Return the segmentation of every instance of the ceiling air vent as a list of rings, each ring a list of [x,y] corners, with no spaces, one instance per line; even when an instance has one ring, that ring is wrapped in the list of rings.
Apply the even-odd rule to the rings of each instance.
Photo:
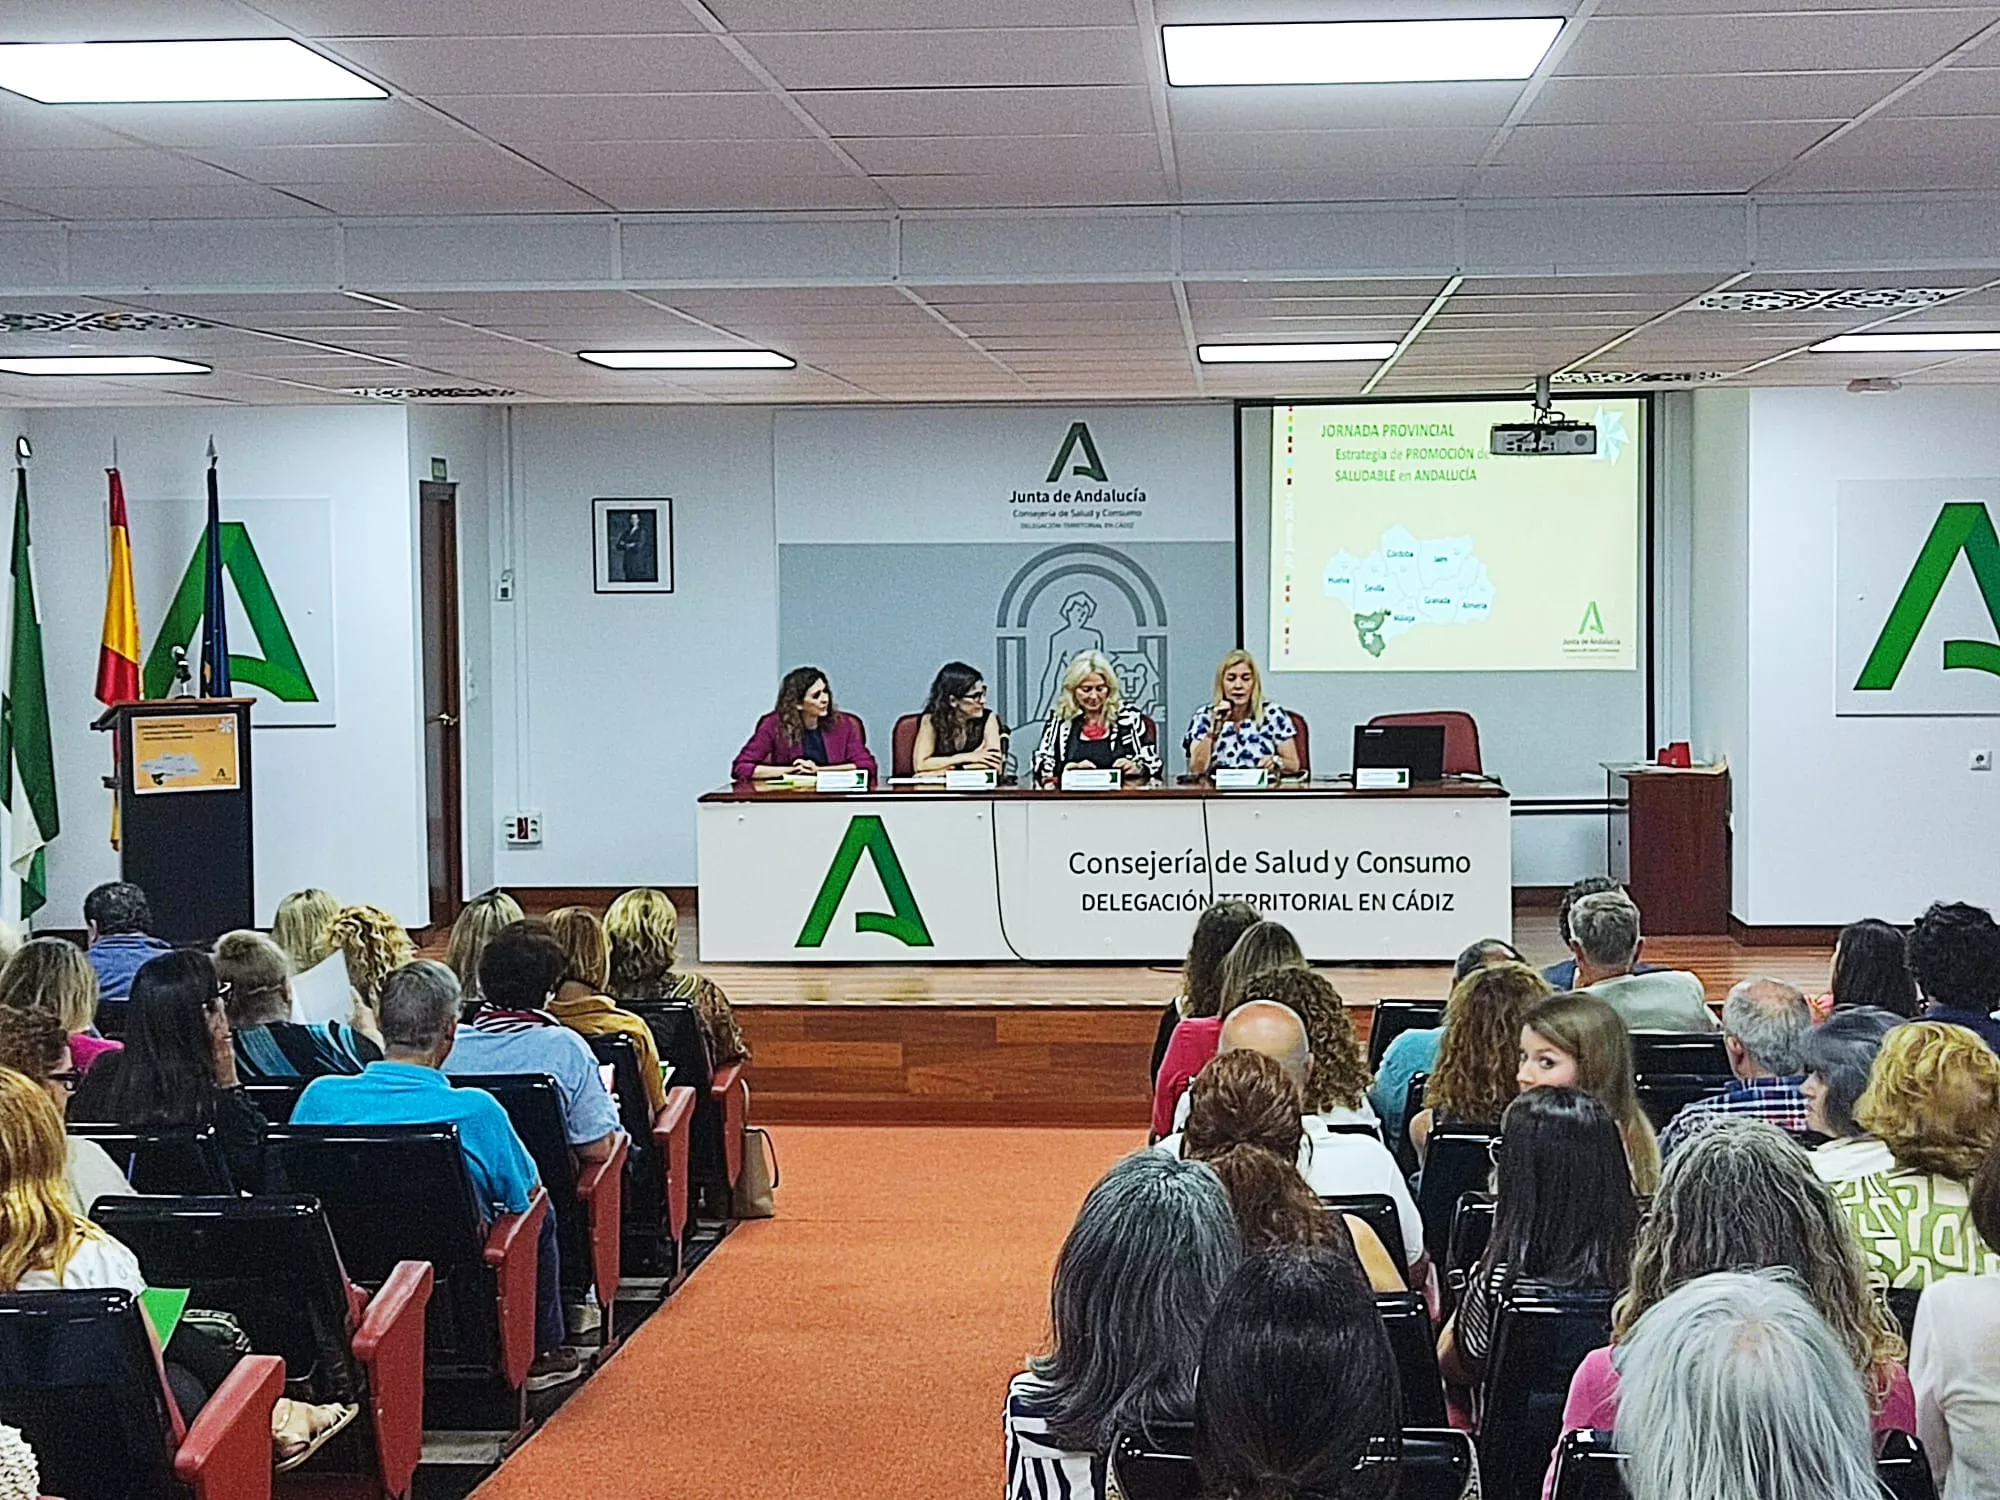
[[[1912,309],[1935,305],[1962,292],[1965,288],[1910,287],[1878,287],[1870,288],[1801,288],[1711,292],[1693,301],[1692,310],[1749,313],[1784,313],[1812,310],[1864,311]]]
[[[518,396],[518,392],[511,389],[468,386],[371,386],[345,389],[343,394],[388,402],[478,402],[504,400]]]
[[[1552,378],[1553,385],[1575,386],[1687,385],[1723,378],[1726,372],[1716,371],[1586,371],[1557,372]]]
[[[116,310],[108,311],[0,312],[0,331],[21,334],[109,333],[138,333],[213,328],[212,323],[179,314]]]

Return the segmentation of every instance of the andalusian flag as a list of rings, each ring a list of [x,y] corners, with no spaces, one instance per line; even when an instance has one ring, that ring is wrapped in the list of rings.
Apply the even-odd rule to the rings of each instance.
[[[45,676],[42,631],[36,599],[30,535],[26,466],[18,465],[11,559],[12,605],[5,697],[0,697],[0,792],[11,818],[11,867],[21,881],[20,915],[26,919],[47,902],[46,846],[59,832],[56,783]]]
[[[95,696],[107,707],[143,699],[140,670],[141,642],[134,587],[127,507],[120,471],[108,469],[110,565]]]

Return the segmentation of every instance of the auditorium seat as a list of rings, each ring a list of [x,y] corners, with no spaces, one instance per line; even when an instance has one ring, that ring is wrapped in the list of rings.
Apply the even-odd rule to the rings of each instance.
[[[1438,1028],[1442,1023],[1445,1001],[1385,998],[1378,1001],[1373,1011],[1369,1031],[1367,1061],[1371,1074],[1378,1069],[1389,1045],[1405,1031]]]
[[[236,1190],[214,1127],[165,1127],[135,1130],[112,1124],[69,1121],[65,1127],[69,1134],[98,1142],[139,1193],[178,1195],[225,1195]]]
[[[1634,1073],[1710,1077],[1728,1081],[1734,1079],[1723,1035],[1719,1032],[1683,1032],[1636,1030],[1631,1033]]]
[[[310,1079],[259,1079],[246,1081],[241,1085],[249,1102],[256,1106],[269,1125],[279,1125],[289,1123],[293,1109]]]
[[[1443,1270],[1444,1281],[1451,1289],[1453,1302],[1459,1300],[1465,1278],[1483,1257],[1491,1237],[1496,1205],[1493,1195],[1483,1192],[1468,1192],[1461,1197],[1454,1213],[1447,1254]]]
[[[914,776],[914,750],[922,716],[919,712],[897,717],[892,729],[891,754],[891,776],[899,778]]]
[[[1310,746],[1309,727],[1306,717],[1295,710],[1287,710],[1295,731],[1295,748],[1299,765],[1299,774],[1303,776],[1310,774]]]
[[[1447,775],[1483,775],[1477,723],[1469,713],[1455,710],[1379,714],[1368,721],[1370,726],[1440,726],[1446,731],[1442,770]]]
[[[1889,1287],[1884,1290],[1884,1296],[1890,1312],[1894,1316],[1907,1347],[1912,1339],[1915,1318],[1924,1289],[1915,1287]]]
[[[544,1189],[534,1189],[528,1210],[485,1223],[453,1125],[289,1127],[271,1132],[270,1143],[292,1189],[320,1199],[348,1274],[364,1287],[381,1288],[403,1260],[428,1261],[437,1277],[426,1323],[425,1428],[523,1430],[526,1419],[524,1382],[535,1352],[537,1234],[550,1205]]]
[[[613,1068],[613,1091],[630,1145],[624,1166],[622,1263],[626,1273],[675,1279],[680,1272],[682,1247],[689,1216],[690,1130],[695,1102],[694,1089],[680,1084],[669,1088],[665,1106],[656,1114],[650,1114],[638,1053],[630,1037],[613,1033],[586,1038],[599,1063]]]
[[[1417,1197],[1417,1206],[1424,1223],[1426,1248],[1434,1263],[1443,1264],[1448,1253],[1451,1229],[1460,1199],[1468,1192],[1485,1192],[1492,1178],[1491,1144],[1498,1132],[1490,1127],[1447,1122],[1432,1129]]]
[[[42,1493],[79,1500],[266,1500],[272,1493],[271,1413],[284,1388],[285,1362],[275,1355],[255,1354],[241,1359],[177,1440],[177,1421],[140,1305],[125,1291],[92,1290],[0,1296],[0,1421],[20,1430],[37,1457]]]
[[[494,1096],[506,1111],[516,1133],[534,1159],[556,1220],[564,1300],[569,1306],[583,1303],[587,1289],[595,1289],[602,1317],[601,1343],[608,1350],[615,1341],[612,1318],[621,1269],[623,1171],[631,1139],[620,1131],[607,1159],[580,1164],[570,1148],[556,1080],[545,1075],[508,1074],[480,1075],[457,1074],[449,1079],[455,1087],[476,1087]]]
[[[1609,1343],[1613,1292],[1552,1288],[1529,1280],[1515,1283],[1500,1297],[1480,1416],[1479,1449],[1485,1500],[1536,1500],[1562,1429],[1561,1417],[1573,1374],[1586,1355]]]
[[[1125,1500],[1192,1500],[1201,1490],[1192,1455],[1192,1424],[1163,1424],[1149,1439],[1122,1434],[1109,1457],[1109,1467]],[[1461,1500],[1478,1469],[1472,1438],[1440,1423],[1434,1426],[1406,1426],[1401,1433],[1397,1500]]]
[[[720,1199],[720,1217],[728,1216],[727,1203],[741,1169],[742,1133],[747,1112],[748,1090],[741,1061],[711,1072],[707,1047],[695,1010],[689,1002],[627,1001],[623,1007],[642,1017],[653,1032],[659,1057],[673,1069],[672,1084],[693,1088],[696,1100],[690,1130],[690,1182],[710,1199]]]
[[[1563,1438],[1556,1454],[1554,1500],[1626,1500],[1627,1494],[1621,1474],[1626,1455],[1616,1450],[1613,1432],[1602,1430],[1568,1432]],[[1922,1443],[1910,1433],[1886,1430],[1875,1435],[1876,1476],[1889,1500],[1938,1500],[1938,1493]]]
[[[1376,1294],[1374,1300],[1385,1327],[1398,1371],[1405,1421],[1422,1426],[1445,1426],[1447,1421],[1442,1381],[1436,1356],[1436,1332],[1422,1294],[1416,1291]]]
[[[1409,1263],[1395,1200],[1386,1194],[1356,1194],[1352,1195],[1321,1195],[1319,1200],[1323,1208],[1361,1220],[1373,1231],[1398,1269],[1406,1269]]]
[[[1425,1107],[1429,1075],[1423,1071],[1412,1075],[1405,1089],[1401,1124],[1389,1146],[1400,1170],[1408,1177],[1414,1178],[1420,1169],[1420,1165],[1410,1131],[1411,1122]]]
[[[103,1200],[96,1217],[101,1226],[135,1253],[149,1285],[189,1289],[193,1305],[234,1314],[256,1351],[283,1359],[294,1399],[359,1404],[360,1416],[297,1473],[318,1494],[398,1500],[408,1495],[422,1447],[426,1312],[435,1279],[430,1264],[407,1260],[396,1265],[377,1292],[364,1301],[347,1277],[323,1209],[309,1196],[269,1196],[253,1198],[115,1198]]]

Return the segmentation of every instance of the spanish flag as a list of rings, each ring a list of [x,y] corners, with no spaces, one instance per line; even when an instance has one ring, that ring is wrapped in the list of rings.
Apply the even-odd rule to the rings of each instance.
[[[135,596],[126,501],[120,473],[116,468],[108,469],[109,489],[110,565],[95,697],[107,706],[141,700],[140,633]]]

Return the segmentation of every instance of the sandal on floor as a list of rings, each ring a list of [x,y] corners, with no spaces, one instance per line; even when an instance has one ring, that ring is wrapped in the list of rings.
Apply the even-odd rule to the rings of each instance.
[[[287,1414],[286,1432],[274,1434],[274,1473],[287,1473],[305,1463],[331,1439],[353,1421],[358,1414],[358,1406],[354,1404],[335,1404],[315,1405],[293,1401]],[[305,1416],[305,1431],[301,1434],[293,1428],[292,1418],[301,1413]]]

